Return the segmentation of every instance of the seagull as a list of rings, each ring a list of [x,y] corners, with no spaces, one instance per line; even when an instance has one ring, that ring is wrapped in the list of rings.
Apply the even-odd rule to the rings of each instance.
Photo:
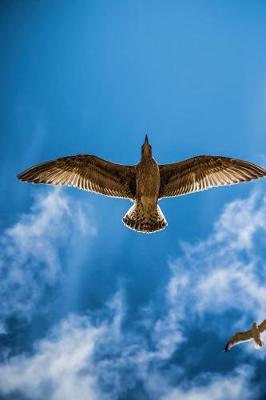
[[[145,233],[155,232],[163,229],[167,226],[167,222],[158,204],[159,199],[179,196],[201,191],[218,186],[229,185],[253,180],[266,176],[266,170],[249,162],[227,157],[203,155],[194,157],[180,162],[158,165],[152,155],[152,148],[146,135],[141,150],[141,161],[135,165],[123,165],[110,162],[93,155],[77,155],[64,157],[42,163],[34,166],[17,175],[18,179],[31,183],[72,186],[81,189],[113,197],[129,199],[134,203],[122,219],[126,226],[134,230]]]
[[[247,341],[253,340],[255,345],[262,347],[264,343],[263,342],[260,337],[261,333],[266,330],[266,320],[265,320],[259,325],[257,325],[256,322],[253,323],[251,329],[247,331],[237,333],[233,336],[231,338],[227,343],[224,349],[225,352],[229,351],[232,347],[240,343]]]

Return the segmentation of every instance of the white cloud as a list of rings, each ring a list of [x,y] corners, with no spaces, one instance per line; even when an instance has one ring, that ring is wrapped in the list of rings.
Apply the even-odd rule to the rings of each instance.
[[[234,251],[244,250],[248,251],[255,247],[254,238],[255,234],[261,231],[262,233],[266,231],[266,227],[265,223],[266,217],[266,197],[259,192],[253,192],[249,198],[242,200],[237,200],[230,203],[226,206],[222,214],[215,225],[214,232],[210,241],[212,245],[218,244],[225,245],[226,254],[229,250]]]
[[[266,318],[265,310],[266,298],[266,267],[264,250],[266,226],[266,197],[258,193],[252,193],[247,199],[235,201],[226,205],[223,212],[214,225],[213,231],[206,239],[196,243],[183,244],[181,256],[171,263],[172,276],[166,288],[168,309],[167,320],[174,312],[176,316],[175,327],[180,330],[180,321],[188,322],[193,318],[195,328],[213,330],[215,335],[219,335],[226,341],[229,335],[233,333],[235,329],[248,330],[254,320],[258,322]],[[235,320],[230,319],[230,326],[220,322],[230,311],[236,311]],[[249,350],[250,346],[246,345],[240,348]],[[208,318],[211,313],[213,319]]]
[[[225,375],[219,374],[203,374],[194,381],[190,382],[186,387],[175,388],[169,391],[166,395],[162,397],[162,400],[176,400],[180,399],[185,400],[204,400],[208,399],[215,400],[237,400],[241,399],[245,400],[250,399],[254,399],[257,393],[256,388],[250,386],[250,378],[252,375],[252,369],[247,366],[245,366],[238,369],[234,370],[229,374]]]
[[[107,330],[103,324],[101,327],[92,326],[87,317],[70,316],[67,320],[60,324],[52,333],[48,338],[44,339],[36,344],[32,355],[22,355],[14,357],[0,366],[0,391],[3,395],[19,393],[31,399],[71,400],[75,399],[86,400],[99,399],[96,379],[91,368],[93,354],[98,338]]]
[[[31,352],[8,358],[0,364],[0,394],[5,395],[14,395],[18,393],[29,399],[73,400],[74,399],[87,400],[116,398],[122,387],[122,371],[126,365],[132,363],[130,354],[125,347],[121,347],[121,325],[124,313],[124,303],[122,295],[119,291],[109,303],[101,318],[98,316],[93,323],[93,316],[85,315],[81,316],[71,315],[54,328],[52,332],[45,338],[37,342]]]
[[[75,233],[79,235],[90,235],[96,232],[88,222],[88,216],[81,204],[72,201],[70,197],[65,196],[58,190],[54,190],[45,195],[38,195],[35,199],[30,212],[22,216],[16,224],[3,232],[0,238],[0,277],[1,281],[0,292],[1,305],[0,316],[1,321],[15,313],[22,317],[30,318],[46,288],[59,283],[59,278],[62,273],[62,267],[59,254],[62,247],[66,245],[71,246],[71,236]]]

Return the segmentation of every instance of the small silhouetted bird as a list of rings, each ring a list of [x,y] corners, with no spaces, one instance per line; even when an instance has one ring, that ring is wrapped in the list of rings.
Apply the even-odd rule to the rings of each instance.
[[[251,329],[247,331],[237,333],[233,336],[231,338],[226,345],[224,349],[225,352],[229,351],[232,347],[243,342],[253,340],[255,345],[262,347],[264,343],[261,339],[260,334],[264,331],[266,330],[266,320],[265,320],[259,325],[258,325],[254,322],[252,325]]]
[[[129,199],[134,203],[124,217],[123,222],[129,227],[137,231],[148,233],[160,230],[167,226],[167,222],[158,204],[158,200],[169,197],[174,197],[204,190],[217,186],[235,184],[260,178],[266,175],[266,170],[249,162],[220,156],[199,156],[175,163],[158,165],[152,156],[152,148],[146,135],[144,144],[142,146],[140,162],[136,165],[121,165],[110,162],[93,155],[78,155],[60,158],[34,166],[19,174],[18,179],[33,183],[37,183],[72,186],[85,190],[95,192],[109,196]]]

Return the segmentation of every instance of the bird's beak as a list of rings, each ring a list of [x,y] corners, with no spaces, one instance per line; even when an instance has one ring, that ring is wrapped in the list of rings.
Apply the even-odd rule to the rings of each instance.
[[[148,137],[149,136],[145,135],[145,139],[144,143],[147,144],[149,144]]]

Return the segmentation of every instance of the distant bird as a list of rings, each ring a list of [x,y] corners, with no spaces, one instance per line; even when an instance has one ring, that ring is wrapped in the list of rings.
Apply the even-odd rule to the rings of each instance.
[[[158,165],[152,156],[152,148],[146,135],[142,146],[140,162],[136,165],[123,165],[111,163],[93,155],[78,155],[60,158],[34,166],[19,174],[18,179],[33,183],[38,183],[73,186],[81,189],[98,193],[109,196],[129,199],[134,203],[123,218],[124,224],[130,228],[140,232],[149,233],[163,229],[167,226],[167,222],[158,204],[159,199],[170,197],[174,197],[204,190],[217,186],[235,184],[260,178],[266,175],[266,170],[249,162],[220,156],[198,156],[177,163]]]
[[[229,351],[232,347],[238,344],[243,342],[252,340],[255,342],[254,344],[260,347],[262,347],[264,343],[263,342],[260,337],[261,333],[266,330],[266,320],[265,320],[259,325],[258,325],[254,322],[250,330],[242,332],[237,333],[233,336],[231,338],[227,343],[224,349],[225,352]]]

